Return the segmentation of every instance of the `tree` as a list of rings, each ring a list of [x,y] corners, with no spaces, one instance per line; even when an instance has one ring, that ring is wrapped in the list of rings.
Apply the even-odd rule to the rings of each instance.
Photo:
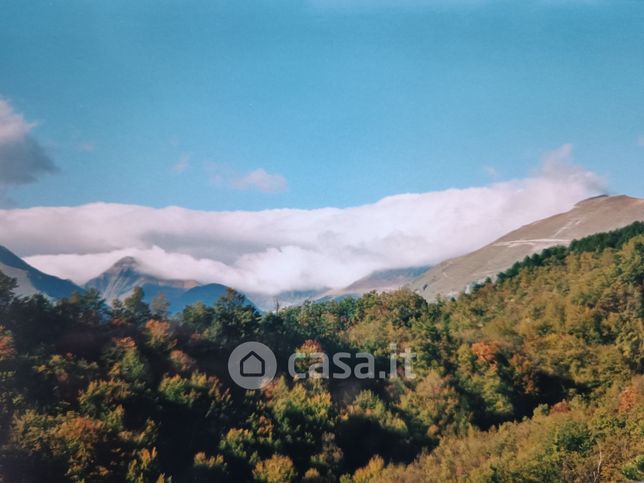
[[[4,314],[7,308],[14,297],[14,291],[17,287],[17,281],[14,279],[6,275],[0,270],[0,314]]]
[[[212,323],[214,315],[214,310],[210,307],[206,306],[203,302],[197,302],[195,304],[185,307],[181,313],[181,320],[184,326],[195,332],[201,332],[207,329]]]
[[[224,389],[216,377],[194,371],[189,378],[178,375],[163,377],[157,389],[162,406],[160,439],[159,450],[163,467],[173,473],[192,463],[196,452],[203,451],[211,454],[216,450],[231,409],[231,398],[228,390]]]
[[[88,326],[95,326],[106,320],[109,310],[99,292],[95,288],[91,288],[81,293],[75,292],[67,299],[60,302],[63,309],[68,308],[73,315],[71,316],[79,323]]]
[[[425,443],[430,442],[436,443],[442,433],[458,429],[464,429],[469,419],[465,402],[460,399],[456,391],[434,371],[430,371],[418,384],[414,389],[407,392],[402,396],[399,405],[404,414],[409,421],[410,429],[416,438]]]
[[[367,464],[370,458],[377,454],[388,460],[402,460],[409,459],[414,456],[414,450],[408,445],[409,433],[406,423],[400,416],[390,409],[384,401],[371,391],[366,390],[359,393],[354,400],[341,415],[337,430],[338,436],[338,443],[344,454],[344,469],[353,470]]]
[[[165,320],[168,318],[169,312],[168,312],[170,305],[165,294],[161,292],[152,300],[150,308],[151,308],[151,313],[154,318],[160,320]]]
[[[303,471],[308,468],[311,457],[316,449],[320,448],[324,433],[332,429],[335,421],[335,416],[330,393],[320,386],[307,387],[303,384],[296,384],[290,389],[282,377],[272,390],[272,398],[269,403],[277,431],[284,443],[285,450],[292,458],[298,468]]]
[[[228,348],[236,345],[240,342],[252,338],[257,332],[259,326],[260,316],[259,312],[247,300],[245,296],[231,289],[227,289],[226,293],[218,299],[214,306],[213,317],[211,325],[208,330],[210,338],[218,343],[221,347]]]
[[[149,306],[144,301],[144,292],[142,288],[137,286],[133,289],[132,294],[123,301],[124,317],[126,322],[139,326],[143,325],[151,316]]]
[[[263,483],[288,483],[294,481],[297,475],[293,462],[289,457],[281,455],[273,455],[273,456],[265,460],[260,461],[255,467],[253,474],[256,482]]]

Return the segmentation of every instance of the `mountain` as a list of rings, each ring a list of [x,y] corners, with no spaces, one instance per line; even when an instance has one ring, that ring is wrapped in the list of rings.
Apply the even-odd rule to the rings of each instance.
[[[341,289],[330,290],[321,294],[320,298],[348,296],[359,296],[372,291],[383,292],[394,291],[413,281],[419,276],[428,270],[427,266],[411,267],[375,271],[368,275],[360,279]]]
[[[519,263],[471,295],[440,305],[424,304],[410,291],[372,296],[264,315],[234,308],[217,314],[217,323],[204,333],[205,319],[195,316],[177,332],[166,324],[122,324],[122,313],[107,314],[106,324],[93,324],[75,310],[54,310],[50,303],[31,304],[9,299],[0,306],[0,355],[3,377],[1,398],[20,404],[3,404],[0,411],[3,428],[0,480],[8,482],[65,481],[333,481],[341,473],[345,482],[495,481],[501,483],[538,482],[644,481],[642,423],[644,412],[644,358],[643,343],[644,223],[634,223],[620,230],[590,236]],[[405,359],[376,375],[373,358],[369,364],[342,365],[331,356],[319,378],[344,373],[341,379],[322,384],[310,380],[320,358],[316,351],[330,352],[347,347],[357,356],[402,351]],[[268,359],[298,353],[303,371],[298,377],[284,362],[267,369]],[[280,455],[258,460],[243,456],[267,450],[267,434]],[[222,441],[224,449],[216,458],[202,452],[207,443]],[[266,389],[248,393],[238,386],[254,378]],[[277,356],[252,346],[240,345],[251,339],[275,350]],[[147,452],[145,443],[151,438],[156,450]],[[146,439],[151,427],[162,429]],[[254,358],[256,367],[244,364]]]
[[[223,285],[214,283],[203,285],[194,280],[186,280],[164,279],[145,273],[137,260],[132,257],[126,257],[118,261],[114,265],[97,277],[87,282],[84,287],[97,289],[108,303],[115,299],[123,299],[130,295],[133,289],[138,286],[142,288],[145,294],[145,301],[149,303],[159,294],[163,293],[170,305],[170,312],[178,312],[188,305],[201,301],[207,304],[212,304],[226,292],[227,287]]]
[[[215,283],[211,283],[194,287],[180,295],[175,301],[171,303],[173,311],[175,309],[181,310],[184,306],[192,305],[198,302],[202,302],[209,305],[213,303],[226,293],[228,289],[227,286]]]
[[[64,280],[54,276],[46,274],[38,270],[27,263],[8,249],[0,245],[0,272],[12,278],[16,279],[18,286],[15,292],[20,296],[29,296],[37,293],[41,293],[51,298],[62,298],[70,296],[74,292],[82,292],[84,290],[69,280]]]
[[[141,269],[139,262],[134,257],[126,257],[117,261],[114,265],[97,277],[85,283],[85,288],[94,288],[98,290],[106,301],[110,302],[114,299],[121,299],[127,297],[137,285],[144,289],[147,298],[153,299],[161,291],[168,299],[180,297],[188,290],[199,285],[195,280],[168,280],[145,274]]]
[[[303,304],[306,300],[314,301],[319,300],[329,289],[323,289],[321,290],[297,290],[281,292],[273,295],[256,292],[248,292],[246,295],[258,309],[265,312],[275,310],[276,306],[285,307],[295,306]]]
[[[559,245],[567,246],[572,240],[600,232],[610,231],[644,219],[644,200],[623,196],[601,196],[582,201],[574,206],[570,211],[531,223],[511,232],[490,244],[469,254],[445,261],[430,269],[407,286],[431,302],[439,296],[449,297],[468,290],[472,285],[489,277],[494,279],[498,273],[504,271],[516,262],[530,255],[552,246]]]
[[[318,302],[332,300],[338,300],[348,297],[358,297],[368,292],[374,291],[381,292],[393,291],[402,287],[413,280],[426,271],[429,267],[423,266],[421,267],[412,267],[375,271],[343,288],[337,289],[297,290],[281,292],[274,295],[270,295],[259,293],[248,293],[247,295],[260,310],[267,311],[273,311],[278,303],[280,307],[286,307],[300,305],[307,301]]]

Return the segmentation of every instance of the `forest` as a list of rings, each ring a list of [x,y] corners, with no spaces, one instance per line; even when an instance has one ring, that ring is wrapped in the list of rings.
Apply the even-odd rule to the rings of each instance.
[[[92,289],[59,301],[14,295],[15,281],[0,273],[0,481],[7,483],[34,482],[203,482],[207,481],[306,482],[584,482],[644,480],[644,222],[611,233],[596,235],[534,255],[456,298],[429,303],[408,290],[312,303],[261,314],[243,295],[232,291],[210,305],[198,303],[171,317],[162,296],[147,305],[139,288],[124,300],[107,303]],[[283,369],[292,352],[369,352],[375,356],[377,368],[389,368],[390,344],[415,351],[414,379],[294,379],[284,370],[262,390],[245,391],[230,381],[226,362],[232,349],[243,341],[260,341],[272,349]]]

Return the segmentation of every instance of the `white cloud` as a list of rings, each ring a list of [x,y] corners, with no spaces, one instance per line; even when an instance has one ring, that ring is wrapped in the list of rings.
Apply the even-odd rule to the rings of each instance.
[[[285,190],[287,186],[287,182],[286,178],[278,174],[268,174],[265,170],[260,168],[250,172],[233,182],[234,186],[240,189],[247,189],[249,188],[256,189],[263,192],[270,193],[280,192]]]
[[[489,178],[493,179],[497,179],[499,177],[499,173],[497,169],[496,168],[492,166],[487,165],[483,167],[484,174],[485,173]]]
[[[216,185],[226,186],[239,190],[257,190],[266,193],[276,193],[285,191],[288,185],[286,178],[278,174],[270,174],[266,170],[259,168],[244,174],[237,172],[231,167],[225,164],[210,162],[206,163],[205,168],[212,183]]]
[[[7,187],[36,181],[40,175],[58,170],[42,147],[30,134],[36,123],[28,123],[21,114],[16,112],[6,100],[0,98],[0,188],[5,192]]]
[[[178,173],[181,173],[188,169],[190,163],[191,157],[191,153],[182,153],[179,158],[179,161],[173,166],[173,170]]]
[[[581,169],[573,163],[573,145],[569,142],[555,149],[544,154],[542,158],[542,172],[545,177],[554,179],[563,178],[567,179],[571,182],[584,184],[599,192],[603,190],[603,180],[591,172]]]
[[[543,168],[546,172],[552,169],[556,170],[561,164],[570,163],[572,162],[573,145],[570,143],[566,143],[552,150],[547,152],[542,156]]]
[[[329,208],[311,210],[283,209],[252,212],[210,212],[171,207],[159,209],[133,205],[97,203],[75,207],[41,207],[0,211],[0,243],[27,257],[27,261],[43,271],[81,283],[97,275],[123,256],[130,255],[139,259],[149,273],[168,278],[195,279],[202,282],[219,282],[242,290],[275,293],[285,290],[342,287],[375,270],[431,264],[471,251],[526,223],[570,209],[577,201],[598,194],[599,186],[596,176],[560,161],[526,179],[495,183],[488,186],[415,194],[403,194],[385,198],[375,203],[343,209]]]
[[[21,114],[15,112],[10,104],[5,100],[0,98],[0,144],[8,143],[22,140],[31,130],[35,125],[35,123],[28,123]]]

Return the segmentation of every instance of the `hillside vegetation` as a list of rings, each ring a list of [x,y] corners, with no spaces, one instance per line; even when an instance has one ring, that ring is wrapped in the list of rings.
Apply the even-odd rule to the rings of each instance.
[[[377,481],[577,482],[644,480],[644,324],[644,224],[636,224],[609,234],[590,237],[531,257],[457,299],[428,303],[410,291],[365,295],[358,299],[322,302],[261,315],[232,290],[212,306],[195,304],[171,319],[162,300],[147,306],[140,290],[110,308],[92,291],[53,303],[38,295],[27,298],[13,296],[14,281],[0,274],[0,475],[3,482],[78,481],[180,482],[189,481],[341,481],[345,483]],[[388,368],[392,342],[399,353],[410,347],[416,354],[414,379],[293,380],[284,371],[291,352],[368,351],[375,355],[377,368]],[[249,340],[262,341],[274,350],[281,370],[274,381],[260,391],[243,391],[227,378],[227,356],[238,343]]]

